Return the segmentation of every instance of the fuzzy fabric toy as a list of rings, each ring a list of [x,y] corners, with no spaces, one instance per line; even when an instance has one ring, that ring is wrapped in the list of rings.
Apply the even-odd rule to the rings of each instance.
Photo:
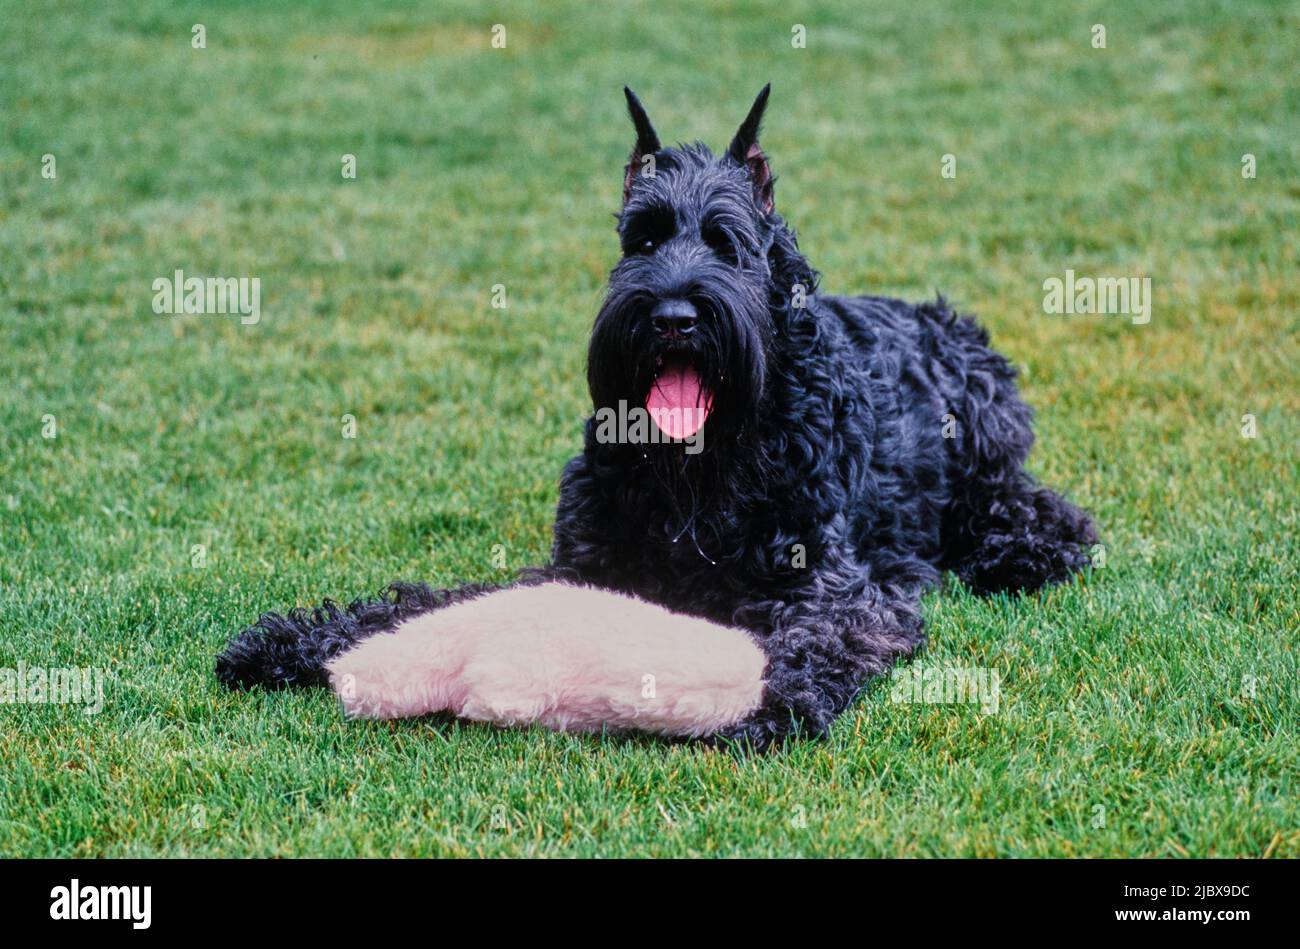
[[[615,593],[554,582],[501,591],[400,622],[392,631],[376,634],[328,663],[329,677],[349,717],[396,718],[440,712],[504,726],[536,723],[558,730],[637,730],[664,735],[704,737],[743,719],[761,704],[766,657],[744,632],[679,614]]]
[[[665,149],[636,97],[626,92],[637,139],[625,171],[618,230],[622,253],[589,339],[587,381],[594,408],[581,450],[562,473],[550,565],[524,573],[514,588],[394,586],[381,599],[266,616],[232,640],[218,662],[218,676],[231,687],[320,685],[332,680],[349,714],[387,717],[441,711],[483,721],[581,729],[611,728],[737,740],[762,748],[793,734],[823,735],[872,675],[882,674],[923,640],[920,597],[948,569],[977,593],[1035,590],[1086,568],[1095,535],[1087,515],[1027,474],[1033,415],[1016,390],[1015,371],[975,322],[938,301],[914,305],[880,296],[828,296],[774,204],[774,177],[757,137],[768,91],[764,88],[727,150],[718,157],[699,144]]]

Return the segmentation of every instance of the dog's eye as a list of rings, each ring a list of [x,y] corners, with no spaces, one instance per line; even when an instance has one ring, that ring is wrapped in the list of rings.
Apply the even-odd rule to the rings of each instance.
[[[625,255],[649,256],[655,253],[659,247],[672,238],[675,228],[673,213],[666,208],[652,207],[637,212],[626,220],[621,231],[623,250]]]
[[[724,261],[734,265],[739,261],[735,245],[727,231],[720,227],[707,224],[702,230],[701,236],[707,245]]]

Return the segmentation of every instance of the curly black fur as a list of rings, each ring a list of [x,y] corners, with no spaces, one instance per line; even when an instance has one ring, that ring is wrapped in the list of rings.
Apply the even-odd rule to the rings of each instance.
[[[590,339],[587,379],[595,408],[643,404],[663,359],[688,360],[714,397],[701,452],[690,455],[681,444],[603,443],[589,418],[583,451],[566,466],[561,480],[551,565],[528,573],[519,583],[558,576],[636,594],[671,609],[746,628],[769,656],[763,707],[724,735],[763,747],[791,733],[823,734],[868,680],[911,652],[924,638],[918,598],[947,568],[979,593],[1038,589],[1083,568],[1095,536],[1088,517],[1023,470],[1033,440],[1031,411],[1016,393],[1015,371],[971,318],[955,314],[942,299],[917,305],[877,296],[839,297],[817,293],[818,276],[798,250],[794,233],[772,208],[773,177],[756,139],[767,89],[725,154],[716,158],[702,144],[663,148],[634,96],[628,98],[639,137],[625,175],[625,204],[617,225],[623,249]],[[422,586],[397,586],[378,601],[268,615],[233,640],[218,662],[218,675],[230,686],[321,684],[324,662],[357,640],[420,613],[487,592],[481,585],[434,591]],[[649,314],[662,301],[687,301],[699,319],[688,336],[658,333]],[[655,156],[655,176],[639,173],[646,154]]]
[[[488,584],[467,584],[455,589],[433,589],[424,584],[392,583],[377,599],[352,601],[345,609],[329,599],[315,609],[294,608],[287,615],[266,612],[250,627],[232,639],[217,660],[216,674],[229,687],[245,688],[256,685],[271,688],[328,685],[325,666],[334,657],[372,634],[392,629],[406,619],[489,593],[498,588]]]

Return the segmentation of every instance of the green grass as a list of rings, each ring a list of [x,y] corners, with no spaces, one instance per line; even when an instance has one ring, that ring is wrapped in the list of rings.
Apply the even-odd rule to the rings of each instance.
[[[0,4],[0,665],[102,667],[110,676],[102,714],[46,705],[0,705],[0,855],[1300,855],[1297,705],[1300,259],[1296,7],[1286,3],[962,4],[699,5],[415,3],[372,13],[352,4]],[[545,557],[559,468],[579,445],[585,337],[616,249],[611,226],[630,137],[619,86],[637,87],[664,136],[723,144],[766,79],[775,85],[764,141],[781,177],[776,196],[831,291],[929,296],[937,289],[980,317],[1018,364],[1040,423],[1034,470],[1095,512],[1107,547],[1105,569],[1034,599],[975,600],[954,584],[929,598],[927,666],[981,666],[1001,675],[1001,709],[891,702],[888,685],[873,687],[825,740],[753,760],[647,740],[558,735],[429,722],[345,723],[328,693],[229,694],[214,682],[211,659],[227,637],[262,610],[372,592],[393,579],[495,579],[494,544],[512,569]],[[174,271],[261,278],[263,321],[154,315],[150,282]],[[1043,315],[1041,282],[1071,267],[1081,274],[1152,276],[1154,319]],[[341,179],[342,154],[358,156],[357,180]],[[807,49],[790,47],[791,24],[807,25]],[[488,46],[493,23],[507,25],[507,48]],[[939,176],[942,154],[957,155],[957,179]],[[194,22],[207,26],[207,50],[189,46]],[[490,307],[492,285],[507,286],[508,310]],[[1089,28],[1106,24],[1107,49],[1092,49]],[[43,154],[56,155],[57,179],[40,177]],[[1245,152],[1257,156],[1258,178],[1241,177]],[[357,438],[341,438],[342,415],[357,417]],[[1256,416],[1257,438],[1241,437],[1244,414]]]

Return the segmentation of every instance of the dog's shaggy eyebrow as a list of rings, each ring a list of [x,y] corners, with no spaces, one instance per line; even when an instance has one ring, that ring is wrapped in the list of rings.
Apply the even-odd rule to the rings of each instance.
[[[732,188],[715,186],[710,187],[704,197],[700,218],[704,221],[711,221],[733,227],[747,227],[752,219],[752,212],[746,205],[743,198]]]
[[[742,214],[738,213],[728,205],[720,204],[707,209],[701,218],[701,225],[706,227],[711,226],[734,232],[744,232],[752,229],[746,217]]]
[[[722,231],[735,243],[751,250],[758,246],[758,237],[748,217],[738,212],[732,201],[720,201],[705,210],[700,222],[702,232],[714,227]]]
[[[653,199],[648,203],[638,207],[634,207],[625,213],[620,222],[622,230],[626,232],[651,227],[661,227],[665,225],[675,228],[677,223],[675,210],[670,206]]]

